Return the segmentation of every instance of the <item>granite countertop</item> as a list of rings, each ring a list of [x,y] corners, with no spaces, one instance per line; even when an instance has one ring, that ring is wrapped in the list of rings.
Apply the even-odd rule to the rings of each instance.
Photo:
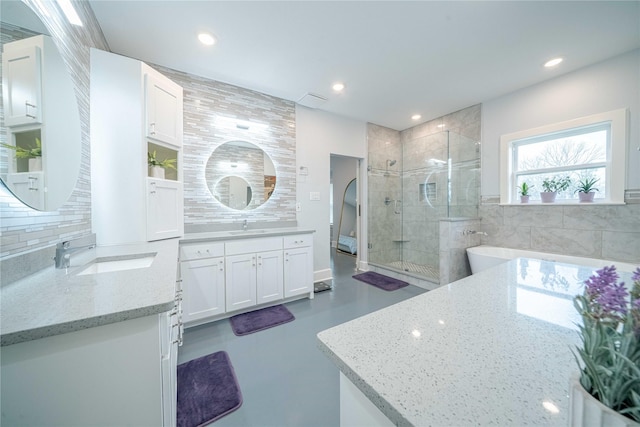
[[[72,255],[71,260],[72,266],[67,269],[57,269],[53,266],[0,288],[0,345],[4,346],[41,338],[169,311],[174,305],[179,239],[171,239],[156,242],[100,247]],[[76,275],[95,259],[112,259],[131,258],[141,254],[156,254],[150,267],[86,275]]]
[[[572,297],[582,291],[582,282],[592,274],[593,268],[520,258],[322,332],[318,333],[319,347],[360,390],[395,424],[400,426],[481,425],[549,425],[566,426],[568,418],[568,392],[570,377],[579,371],[571,351],[580,343],[576,325],[582,321],[572,305]]]
[[[180,240],[181,245],[182,244],[215,241],[224,241],[251,238],[279,236],[314,233],[315,229],[310,229],[295,227],[283,227],[279,228],[249,229],[245,231],[239,229],[230,231],[203,232],[193,233],[186,233]]]

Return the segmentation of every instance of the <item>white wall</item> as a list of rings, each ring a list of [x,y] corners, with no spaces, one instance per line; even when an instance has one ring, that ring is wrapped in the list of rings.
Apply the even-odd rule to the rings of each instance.
[[[316,110],[296,105],[296,142],[297,164],[297,200],[302,209],[297,213],[298,226],[315,229],[314,242],[314,259],[315,281],[331,278],[330,263],[329,197],[330,169],[330,155],[335,154],[365,159],[367,150],[366,143],[366,123]],[[319,192],[320,201],[310,201],[310,192]],[[362,215],[366,219],[366,201],[363,196],[361,203],[363,207]],[[307,167],[308,175],[300,175],[300,167]],[[361,190],[361,194],[366,194],[366,187],[361,186]],[[366,180],[366,164],[364,175]]]
[[[621,108],[628,108],[630,113],[630,138],[628,150],[627,177],[626,189],[640,189],[640,137],[640,49],[579,70],[483,103],[482,120],[482,196],[495,196],[500,193],[499,182],[499,139],[501,135],[545,125]]]

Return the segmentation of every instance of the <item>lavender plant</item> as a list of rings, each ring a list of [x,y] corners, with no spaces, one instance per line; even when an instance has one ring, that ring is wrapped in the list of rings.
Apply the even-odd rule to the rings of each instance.
[[[584,389],[606,406],[640,423],[640,267],[632,274],[633,286],[628,292],[623,282],[618,283],[619,276],[614,266],[602,268],[585,281],[584,294],[574,297],[574,306],[583,318],[583,325],[579,326],[582,346],[577,348],[578,356],[574,355],[581,369],[580,382]]]

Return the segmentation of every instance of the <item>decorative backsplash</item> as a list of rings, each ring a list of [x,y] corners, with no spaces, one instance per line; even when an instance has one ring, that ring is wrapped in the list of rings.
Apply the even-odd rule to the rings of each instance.
[[[59,210],[51,212],[40,212],[27,207],[10,194],[3,185],[0,185],[0,215],[2,219],[0,226],[0,259],[4,260],[9,257],[49,247],[62,239],[74,238],[91,232],[90,162],[89,135],[89,48],[93,47],[108,50],[108,46],[94,15],[87,2],[74,2],[76,9],[84,24],[80,27],[70,25],[54,2],[37,2],[33,0],[23,0],[27,4],[46,26],[70,71],[76,90],[76,94],[80,111],[81,135],[81,163],[79,177],[74,190],[69,199]],[[15,28],[8,32],[2,24],[2,43],[8,42],[17,35]],[[4,111],[0,115],[0,127],[4,125]],[[39,11],[37,4],[46,9],[46,15]]]
[[[176,71],[162,66],[151,65],[184,88],[184,138],[183,142],[184,210],[185,232],[222,229],[238,226],[245,219],[252,223],[287,225],[296,225],[296,151],[295,128],[295,103],[247,89]],[[230,141],[245,141],[255,144],[269,155],[276,169],[277,180],[274,193],[264,205],[252,210],[233,210],[223,205],[212,196],[205,178],[205,167],[211,154],[219,145]],[[243,129],[247,124],[250,129]]]

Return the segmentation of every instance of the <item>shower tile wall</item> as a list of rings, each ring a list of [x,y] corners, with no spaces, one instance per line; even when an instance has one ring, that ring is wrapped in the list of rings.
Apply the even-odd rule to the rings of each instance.
[[[295,134],[295,107],[293,102],[274,97],[247,89],[159,66],[152,66],[184,88],[184,219],[186,232],[222,229],[237,227],[245,219],[253,223],[288,225],[296,225],[296,157]],[[276,188],[267,203],[254,210],[233,210],[223,205],[212,196],[205,178],[205,167],[212,152],[219,146],[227,141],[247,141],[259,146],[269,155],[274,164],[277,174]],[[238,129],[235,124],[225,125],[231,119],[237,119],[269,125],[257,131]]]
[[[437,283],[441,260],[440,231],[440,220],[449,217],[477,218],[480,192],[480,153],[481,105],[476,105],[399,132],[371,124],[368,128],[369,152],[369,225],[370,237],[369,262],[382,264],[427,277]],[[402,201],[398,209],[402,214],[395,214],[393,201],[389,206],[384,205],[384,197]],[[396,165],[386,172],[386,160],[397,160]],[[451,184],[449,185],[447,162],[451,158]],[[451,264],[447,258],[447,274]]]
[[[28,268],[36,269],[45,267],[34,262],[41,259],[50,262],[50,256],[31,256],[35,250],[45,250],[50,252],[51,246],[62,239],[72,238],[91,233],[90,161],[89,138],[89,47],[108,50],[108,46],[94,15],[87,2],[74,3],[84,26],[78,27],[70,24],[55,3],[26,0],[25,4],[33,5],[32,10],[45,25],[53,36],[53,40],[70,70],[72,80],[76,87],[76,94],[80,111],[81,135],[81,162],[78,180],[69,200],[59,210],[52,212],[39,212],[25,206],[3,188],[0,189],[0,239],[2,266],[2,283],[6,284],[11,279],[5,275],[10,271],[16,271],[7,262],[16,263],[22,272],[28,274]],[[10,41],[18,32],[6,30],[2,24],[2,43]],[[26,255],[30,261],[24,263],[19,255]],[[46,15],[39,12],[37,4],[47,11]],[[4,116],[2,112],[0,126],[4,126]]]
[[[394,213],[394,200],[402,200],[400,171],[402,170],[402,148],[400,142],[400,132],[373,124],[368,124],[367,130],[368,146],[368,159],[369,217],[376,220],[369,220],[369,243],[371,247],[369,251],[369,261],[374,263],[385,264],[401,259],[401,240],[402,225],[399,215]],[[388,168],[387,173],[387,160],[396,160],[395,165]],[[385,205],[385,198],[388,198],[391,202]]]

